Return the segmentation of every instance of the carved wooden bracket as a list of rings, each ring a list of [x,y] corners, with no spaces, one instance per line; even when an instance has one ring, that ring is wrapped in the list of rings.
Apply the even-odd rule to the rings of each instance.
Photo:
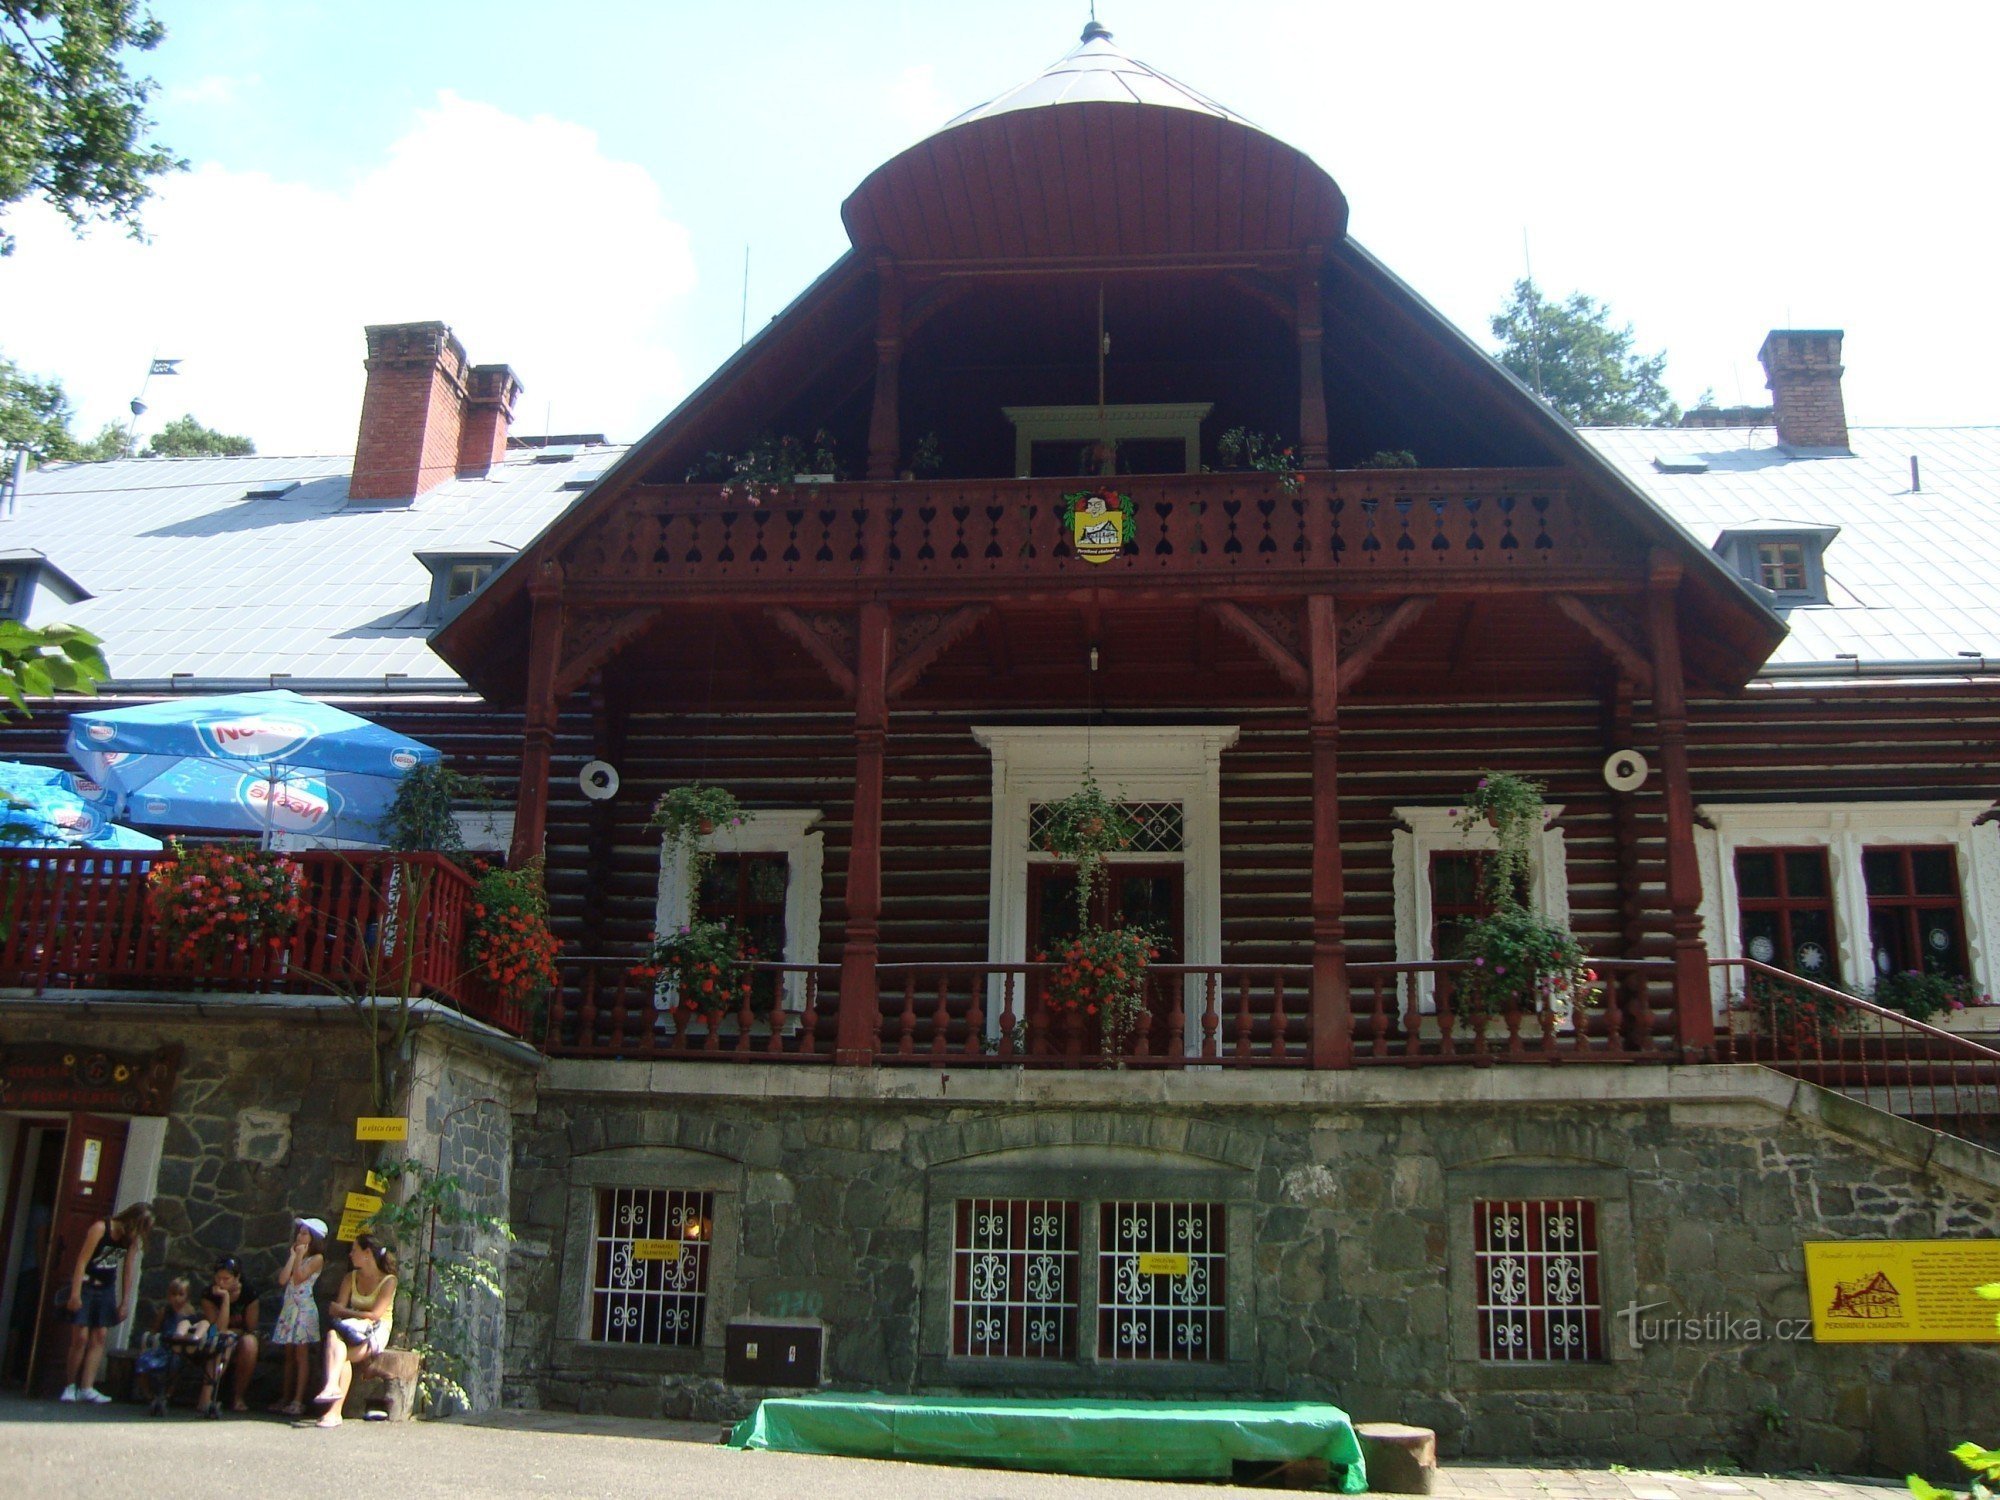
[[[818,663],[844,697],[852,700],[855,693],[855,669],[857,628],[854,615],[846,613],[803,613],[780,607],[765,609],[767,619]]]
[[[974,604],[952,611],[901,613],[894,617],[891,664],[886,685],[887,696],[894,698],[910,690],[944,653],[983,623],[990,612],[990,605]]]
[[[1302,624],[1298,608],[1238,604],[1228,601],[1216,601],[1209,606],[1213,616],[1237,634],[1271,665],[1289,688],[1303,695],[1309,690],[1310,675],[1303,659],[1305,650]]]
[[[1339,636],[1339,690],[1344,694],[1357,684],[1387,647],[1429,609],[1434,601],[1433,596],[1407,597],[1393,606],[1365,605],[1342,618]]]
[[[1578,596],[1557,593],[1550,598],[1558,611],[1578,625],[1609,654],[1620,670],[1642,688],[1650,690],[1654,678],[1646,645],[1646,627],[1635,611],[1617,599],[1603,599],[1587,602]]]
[[[562,659],[555,677],[555,693],[558,700],[566,697],[621,650],[647,632],[664,612],[658,606],[646,606],[627,610],[607,612],[576,612],[565,615]]]

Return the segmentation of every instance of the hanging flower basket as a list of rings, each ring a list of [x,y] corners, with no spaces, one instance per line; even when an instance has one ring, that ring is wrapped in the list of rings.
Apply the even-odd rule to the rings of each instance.
[[[1129,848],[1139,834],[1138,826],[1119,804],[1107,796],[1088,772],[1081,788],[1044,809],[1043,846],[1048,853],[1077,865],[1079,911],[1087,926],[1089,901],[1103,879],[1106,855]]]
[[[147,875],[147,901],[152,920],[174,955],[187,961],[216,962],[266,946],[276,947],[296,928],[304,913],[304,873],[296,860],[241,844],[184,845],[177,839],[171,844],[173,859],[153,864]]]
[[[687,888],[691,898],[699,891],[702,875],[711,857],[701,841],[720,828],[741,826],[746,816],[739,802],[729,790],[696,782],[668,790],[656,801],[649,825],[661,831],[668,857],[681,860],[685,871]]]
[[[556,959],[562,945],[550,929],[548,904],[539,860],[515,869],[477,867],[464,954],[471,973],[488,985],[502,1004],[532,1006],[557,985]]]
[[[753,999],[754,964],[759,956],[749,934],[733,921],[706,918],[655,938],[645,970],[655,978],[655,994],[662,1008],[686,1016],[705,1016],[711,1023],[723,1016],[738,1012]]]
[[[1157,937],[1143,928],[1086,927],[1068,945],[1037,955],[1038,961],[1055,965],[1046,979],[1045,1004],[1052,1016],[1078,1018],[1084,1025],[1097,1024],[1104,1058],[1117,1059],[1146,1018],[1146,977],[1149,964],[1158,958]]]

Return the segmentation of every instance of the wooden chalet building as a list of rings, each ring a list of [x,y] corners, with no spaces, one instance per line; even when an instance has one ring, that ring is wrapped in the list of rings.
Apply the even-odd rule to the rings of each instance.
[[[298,678],[512,779],[511,857],[543,858],[567,948],[545,1016],[437,1021],[460,1077],[427,1115],[484,1102],[490,1190],[519,1233],[481,1398],[655,1415],[735,1413],[760,1391],[821,1378],[846,1388],[1305,1395],[1438,1427],[1448,1452],[1916,1466],[1961,1434],[2000,1367],[1976,1345],[1643,1344],[1629,1307],[1805,1318],[1803,1240],[1991,1236],[2000,1225],[1999,1052],[1854,1005],[1847,1042],[1790,1051],[1738,1009],[1747,957],[1865,994],[1882,963],[1932,964],[1986,986],[2000,929],[2000,845],[1992,825],[2000,694],[1954,643],[1881,671],[1846,664],[1830,545],[1842,525],[1754,505],[1779,472],[1882,461],[1840,409],[1839,333],[1779,330],[1764,347],[1776,408],[1658,434],[1578,433],[1347,236],[1347,200],[1319,164],[1119,50],[1094,21],[1067,57],[879,167],[842,207],[852,249],[652,431],[566,496],[527,452],[506,459],[513,372],[469,364],[442,324],[373,329],[360,444],[334,511],[369,505],[461,529],[431,544],[435,608],[404,623],[379,611],[342,638],[402,632],[435,653],[428,681],[339,666]],[[1601,1000],[1564,1025],[1516,1015],[1479,1037],[1440,1023],[1485,836],[1460,834],[1452,810],[1485,769],[1546,780],[1551,818],[1535,849],[1531,904],[1572,924],[1601,975]],[[1042,850],[1037,818],[1089,776],[1125,805],[1142,833],[1113,863],[1103,912],[1162,934],[1145,1023],[1117,1069],[1041,1012],[1040,948],[1064,932],[1072,877]],[[637,967],[654,932],[699,914],[739,916],[765,935],[764,1003],[713,1025],[676,1020]],[[749,816],[713,837],[716,880],[691,894],[648,821],[661,792],[694,781],[727,787]],[[119,1012],[18,961],[0,1037],[109,1045]],[[152,975],[146,1036],[200,1051],[215,1034]],[[729,467],[788,438],[836,468],[794,483]],[[516,503],[519,555],[478,559],[479,506]],[[319,1125],[328,1192],[361,1159]],[[54,714],[16,733],[15,753],[53,754]],[[318,1100],[257,1098],[241,1107],[304,1122]],[[1241,434],[1269,435],[1290,458],[1248,464]],[[618,773],[608,797],[579,787],[591,761]],[[242,1119],[198,1118],[222,1152]],[[189,1201],[227,1198],[190,1168]]]

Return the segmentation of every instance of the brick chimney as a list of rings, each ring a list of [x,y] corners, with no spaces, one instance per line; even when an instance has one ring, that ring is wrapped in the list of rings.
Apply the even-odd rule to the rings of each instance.
[[[467,361],[464,348],[443,322],[431,322],[367,326],[367,375],[349,495],[354,500],[410,500],[454,475],[458,467],[466,394]]]
[[[457,472],[460,477],[482,477],[505,455],[515,404],[524,387],[510,367],[503,363],[472,367],[466,377],[466,399],[458,449]]]
[[[1774,400],[1775,422],[1779,441],[1791,447],[1846,450],[1850,447],[1841,385],[1843,330],[1772,330],[1759,353]]]

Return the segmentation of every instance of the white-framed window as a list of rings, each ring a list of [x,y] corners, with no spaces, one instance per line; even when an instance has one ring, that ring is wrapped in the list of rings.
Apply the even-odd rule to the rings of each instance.
[[[1081,787],[1086,774],[1094,775],[1107,796],[1122,803],[1144,805],[1146,826],[1159,832],[1146,848],[1112,854],[1110,862],[1177,863],[1181,866],[1183,962],[1212,965],[1221,961],[1220,756],[1239,736],[1237,725],[1119,728],[974,726],[972,734],[992,755],[992,825],[989,892],[989,962],[1018,963],[1028,959],[1029,866],[1051,859],[1036,849],[1031,834],[1035,807],[1061,799]],[[1199,1048],[1199,1004],[1187,1005],[1188,1045]],[[1001,992],[996,981],[987,1010],[988,1030],[997,1036]],[[1178,822],[1165,809],[1178,807]]]
[[[1955,864],[1955,903],[1962,930],[1963,947],[1953,957],[1982,991],[1992,987],[1991,935],[2000,916],[2000,831],[1978,822],[1991,805],[1982,799],[1894,802],[1718,804],[1701,808],[1696,840],[1703,895],[1703,927],[1712,956],[1755,957],[1750,944],[1769,930],[1747,931],[1745,909],[1755,912],[1763,900],[1754,894],[1746,901],[1741,879],[1743,851],[1824,851],[1835,964],[1843,988],[1866,994],[1885,961],[1894,966],[1900,954],[1887,940],[1885,913],[1895,905],[1883,855],[1896,850],[1950,850]],[[1740,985],[1740,977],[1718,969],[1713,971],[1712,994],[1719,1012]],[[1877,890],[1872,904],[1868,871],[1874,868]],[[1753,873],[1761,874],[1764,862],[1753,862]],[[1774,953],[1783,945],[1771,939]]]
[[[1212,402],[1092,406],[1003,407],[1003,413],[1016,430],[1016,477],[1076,474],[1088,467],[1088,451],[1108,435],[1114,447],[1125,446],[1128,461],[1113,458],[1103,474],[1143,472],[1199,472],[1201,468],[1201,425],[1212,410]]]
[[[1397,825],[1392,837],[1392,876],[1397,962],[1432,962],[1442,957],[1436,947],[1440,930],[1452,924],[1439,918],[1441,905],[1447,918],[1464,917],[1465,855],[1484,856],[1498,848],[1497,830],[1483,822],[1467,832],[1455,827],[1454,808],[1410,805],[1393,809]],[[1544,830],[1529,848],[1529,909],[1552,921],[1567,926],[1570,913],[1565,835],[1557,822],[1564,808],[1559,803],[1544,806]],[[1427,977],[1418,982],[1422,1009],[1432,1009],[1435,988]]]
[[[707,1307],[709,1258],[713,1238],[714,1208],[713,1193],[667,1188],[607,1187],[597,1190],[588,1337],[594,1342],[695,1348],[702,1344]]]
[[[764,956],[785,963],[807,965],[818,963],[824,863],[823,834],[814,827],[821,815],[813,809],[750,810],[738,826],[720,828],[702,839],[706,848],[720,856],[777,856],[784,861],[782,904],[783,951]],[[669,932],[689,921],[694,902],[682,860],[669,855],[663,842],[656,910],[656,931]],[[786,1004],[788,1009],[803,1009],[805,990],[804,975],[794,974],[786,978]],[[732,866],[747,880],[763,879],[768,868],[763,860],[732,860]]]

